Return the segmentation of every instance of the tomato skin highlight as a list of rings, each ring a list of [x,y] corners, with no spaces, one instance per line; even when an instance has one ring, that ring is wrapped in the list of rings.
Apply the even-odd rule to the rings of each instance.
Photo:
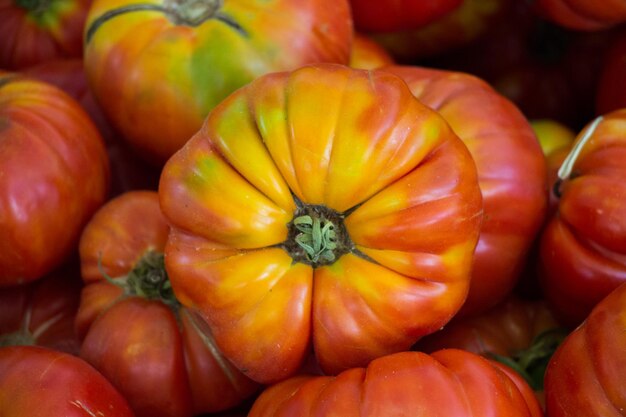
[[[203,128],[165,164],[159,187],[160,206],[172,227],[165,250],[165,262],[174,290],[182,304],[198,311],[205,318],[225,356],[254,380],[265,383],[283,379],[298,371],[311,345],[324,371],[333,373],[364,363],[383,354],[407,349],[420,337],[439,328],[457,312],[466,297],[482,207],[475,165],[466,147],[439,115],[416,100],[399,77],[386,72],[357,70],[334,64],[320,64],[260,77],[227,98],[208,116]],[[316,208],[339,221],[333,231],[346,234],[348,239],[337,238],[344,247],[334,260],[312,261],[294,257],[299,248],[292,224],[304,211]]]

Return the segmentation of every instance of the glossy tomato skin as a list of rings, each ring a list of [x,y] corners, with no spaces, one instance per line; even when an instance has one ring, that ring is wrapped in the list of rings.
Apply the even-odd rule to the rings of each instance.
[[[91,4],[91,0],[63,0],[37,1],[5,0],[0,3],[0,68],[7,70],[18,70],[53,59],[62,58],[81,58],[83,49],[83,30],[88,9]]]
[[[165,251],[166,266],[174,289],[182,304],[199,310],[209,323],[218,345],[229,359],[253,379],[265,382],[287,378],[298,369],[311,344],[324,371],[332,373],[394,351],[406,350],[419,337],[437,329],[457,312],[467,293],[469,269],[483,210],[473,161],[466,148],[441,117],[416,100],[399,77],[383,71],[354,70],[342,65],[321,64],[261,77],[229,97],[208,116],[203,129],[166,163],[159,187],[160,204],[172,227]],[[304,212],[319,219],[318,211],[329,216],[340,250],[333,261],[321,262],[308,261],[301,256],[295,224]]]
[[[249,417],[282,416],[355,416],[371,417],[396,415],[421,417],[432,416],[476,417],[489,415],[506,416],[542,417],[542,412],[529,387],[503,366],[490,361],[478,355],[458,349],[445,349],[429,355],[419,352],[401,352],[375,359],[365,368],[355,368],[344,371],[336,376],[297,376],[269,387],[258,397],[249,413]]]
[[[565,27],[577,30],[594,31],[605,29],[619,24],[626,21],[626,1],[622,0],[607,0],[603,1],[583,0],[538,0],[533,3],[533,8],[543,17]]]
[[[484,205],[484,214],[479,241],[476,249],[470,291],[460,314],[473,315],[486,310],[504,300],[515,286],[523,269],[531,246],[545,218],[548,198],[546,166],[544,156],[530,124],[514,104],[493,89],[490,85],[476,77],[465,73],[432,69],[415,66],[391,66],[383,69],[403,78],[417,98],[443,116],[455,132],[464,142],[472,154],[477,167]]]
[[[91,8],[86,25],[85,69],[96,97],[114,125],[139,154],[159,167],[198,130],[209,111],[230,93],[264,73],[294,69],[307,63],[326,62],[348,63],[353,29],[347,0],[329,2],[324,0],[218,1],[195,2],[191,1],[151,0],[147,3],[134,0],[96,0]],[[199,22],[188,22],[174,12],[196,5],[207,7],[207,17]]]
[[[546,410],[549,417],[561,417],[624,416],[626,408],[626,386],[623,381],[626,370],[626,335],[624,331],[626,319],[626,285],[622,284],[597,304],[584,322],[565,339],[552,357],[545,375]]]
[[[82,284],[77,259],[72,260],[44,277],[35,281],[20,285],[16,285],[0,289],[0,346],[15,345],[36,345],[77,355],[79,348],[79,343],[74,326],[74,322],[79,303]]]
[[[350,4],[356,29],[363,32],[387,32],[416,29],[439,19],[457,8],[462,4],[463,0],[440,0],[424,2],[408,0],[394,1],[360,0],[351,0]]]
[[[626,238],[624,222],[626,218],[626,169],[623,162],[626,157],[626,110],[619,110],[608,114],[588,125],[579,135],[578,141],[588,133],[590,140],[582,146],[582,151],[575,160],[571,172],[567,173],[558,190],[560,194],[556,213],[552,215],[540,238],[540,280],[545,298],[558,319],[568,326],[575,326],[584,320],[595,304],[626,280],[626,263],[623,258],[626,251]]]
[[[395,63],[394,59],[384,47],[365,34],[355,33],[352,44],[349,65],[350,67],[358,69],[374,69]]]
[[[0,236],[0,287],[32,281],[42,277],[63,263],[76,248],[81,230],[89,218],[107,197],[110,173],[108,156],[101,136],[87,114],[73,98],[50,84],[9,73],[0,73]]]
[[[151,286],[134,287],[127,281],[138,278],[131,273],[149,253],[162,253],[169,227],[161,213],[156,191],[130,191],[112,199],[97,212],[87,225],[81,237],[80,250],[82,273],[86,285],[82,293],[81,302],[76,321],[76,327],[82,341],[80,355],[108,378],[128,400],[137,416],[156,417],[187,417],[198,414],[225,410],[238,404],[256,391],[257,386],[242,375],[222,357],[204,323],[195,313],[180,306],[165,287],[153,295]],[[153,275],[163,271],[154,269]]]
[[[105,377],[80,358],[70,354],[42,347],[27,346],[0,347],[0,414],[4,417],[42,417],[55,416],[78,417],[100,416],[105,417],[134,417],[127,402]]]

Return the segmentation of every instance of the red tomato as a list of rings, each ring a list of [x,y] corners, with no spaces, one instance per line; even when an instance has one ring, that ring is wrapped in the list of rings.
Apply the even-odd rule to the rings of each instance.
[[[425,1],[403,0],[350,0],[355,28],[360,31],[367,32],[388,32],[402,30],[416,29],[439,19],[457,8],[462,4],[463,0],[445,0]]]
[[[626,285],[622,284],[596,305],[584,322],[567,337],[554,354],[547,369],[545,377],[546,411],[549,417],[585,417],[608,416],[623,417],[626,413],[626,386],[624,378],[626,374],[626,331]]]
[[[464,142],[472,154],[477,167],[484,205],[484,214],[479,241],[476,249],[469,294],[461,314],[475,314],[494,306],[505,298],[512,291],[524,267],[531,246],[544,220],[547,204],[547,176],[544,156],[529,122],[514,105],[483,81],[468,74],[423,68],[414,66],[396,66],[383,69],[402,77],[419,100],[442,115],[456,133]]]
[[[604,0],[600,1],[594,0],[537,0],[533,2],[533,8],[543,17],[565,27],[577,30],[582,30],[593,31],[603,29],[614,26],[626,21],[626,0]]]
[[[161,177],[159,193],[162,208],[172,226],[165,252],[166,265],[174,290],[182,304],[202,313],[224,355],[256,381],[271,382],[286,378],[298,370],[311,345],[324,371],[330,373],[362,365],[379,356],[408,349],[419,337],[438,329],[458,311],[467,294],[474,249],[483,214],[474,161],[464,145],[441,116],[415,99],[402,79],[386,71],[365,71],[334,64],[320,64],[260,77],[225,100],[209,115],[202,130],[168,161]]]
[[[17,345],[37,345],[70,353],[77,354],[79,349],[79,342],[74,327],[74,322],[79,302],[82,283],[77,262],[72,261],[41,279],[25,284],[0,289],[0,346]]]
[[[596,114],[604,114],[622,108],[626,108],[626,29],[616,32],[614,37],[610,41],[610,46],[602,63],[601,71],[597,87],[595,102]]]
[[[157,193],[153,191],[135,191],[125,193],[107,202],[93,217],[85,228],[80,241],[80,255],[83,278],[86,284],[82,294],[76,325],[83,340],[80,355],[108,378],[127,399],[137,416],[152,417],[188,417],[202,413],[225,410],[238,404],[255,392],[258,387],[235,369],[219,352],[206,325],[193,311],[181,306],[172,293],[163,264],[163,253],[168,227],[160,211]]]
[[[87,12],[91,4],[91,0],[3,0],[0,4],[0,68],[6,70],[17,70],[52,59],[81,57],[83,49],[83,30]]]
[[[310,416],[374,417],[399,416],[426,417],[439,416],[472,417],[497,416],[518,417],[542,417],[542,412],[529,386],[513,372],[502,365],[466,351],[455,349],[445,349],[429,355],[419,352],[402,352],[375,359],[365,368],[349,369],[336,376],[297,376],[267,388],[253,404],[249,417]]]
[[[87,114],[73,98],[50,84],[9,73],[0,73],[0,237],[0,287],[32,281],[42,277],[63,263],[76,248],[81,230],[93,213],[106,199],[109,180],[109,161],[102,138]]]
[[[0,347],[0,414],[4,417],[46,417],[53,416],[76,417],[134,417],[126,401],[108,380],[83,360],[67,353],[41,347],[28,346]]]
[[[570,327],[579,324],[589,313],[595,304],[601,300],[626,279],[626,164],[626,108],[608,114],[592,122],[582,131],[573,147],[572,153],[559,172],[562,182],[558,188],[560,194],[557,211],[552,217],[541,235],[540,250],[540,278],[545,298],[559,320]]]
[[[113,124],[139,154],[159,167],[199,129],[208,112],[230,93],[262,74],[293,69],[308,63],[327,62],[348,63],[353,30],[348,0],[276,0],[232,1],[157,0],[147,4],[138,0],[96,0],[90,10],[86,25],[85,46],[85,69],[95,96]]]

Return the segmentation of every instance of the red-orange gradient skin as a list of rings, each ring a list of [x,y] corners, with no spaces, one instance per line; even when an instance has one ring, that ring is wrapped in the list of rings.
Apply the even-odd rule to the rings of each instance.
[[[107,197],[110,173],[109,162],[103,139],[87,114],[75,100],[59,89],[49,84],[10,73],[0,72],[0,237],[0,287],[28,282],[41,278],[63,263],[77,247],[79,236],[85,224]]]
[[[448,349],[435,352],[430,355],[419,352],[402,352],[375,359],[365,368],[355,368],[345,371],[334,377],[300,375],[271,386],[261,393],[250,410],[249,417],[285,417],[289,416],[316,417],[338,416],[347,417],[384,417],[388,416],[441,417],[468,417],[499,416],[542,417],[542,412],[530,387],[508,368],[472,353],[456,349]]]
[[[408,349],[418,338],[437,329],[457,312],[467,295],[473,253],[482,216],[482,204],[474,163],[467,149],[440,116],[416,100],[400,77],[381,71],[354,70],[341,65],[321,64],[261,77],[229,97],[209,115],[202,130],[166,163],[158,190],[162,208],[172,227],[165,251],[166,266],[174,289],[182,304],[197,309],[206,318],[220,348],[229,359],[253,379],[264,382],[282,380],[297,371],[311,345],[323,370],[332,373],[364,364],[377,356]],[[331,264],[315,265],[293,260],[288,239],[289,224],[298,212],[298,205],[319,205],[340,213],[352,246]]]
[[[541,148],[530,124],[514,104],[498,93],[485,82],[469,74],[410,66],[394,66],[383,69],[403,77],[418,100],[440,113],[467,146],[475,161],[484,204],[484,214],[479,241],[476,250],[469,295],[461,313],[467,315],[477,314],[503,301],[512,290],[519,278],[527,258],[528,252],[546,216],[548,194],[546,161]]]
[[[159,167],[194,134],[200,129],[208,112],[233,91],[265,73],[291,70],[306,64],[321,62],[348,63],[353,31],[348,0],[260,0],[248,1],[240,0],[196,2],[195,6],[214,4],[217,8],[209,18],[193,24],[178,21],[172,16],[187,5],[193,5],[194,1],[148,0],[96,0],[90,9],[85,32],[85,70],[94,95],[113,125],[141,156]]]
[[[624,162],[626,155],[626,108],[605,114],[595,130],[590,132],[591,123],[578,135],[578,142],[588,131],[592,135],[575,161],[571,173],[559,187],[560,195],[556,212],[552,216],[541,236],[540,245],[540,280],[545,298],[556,317],[566,325],[575,326],[581,323],[596,304],[626,280],[626,166]]]
[[[157,193],[153,191],[130,191],[111,200],[98,211],[86,227],[81,237],[80,253],[83,278],[85,282],[75,326],[82,341],[80,355],[108,378],[127,399],[136,415],[148,417],[187,417],[234,407],[256,391],[257,386],[226,361],[215,346],[204,322],[188,309],[172,307],[158,299],[149,298],[113,284],[105,276],[120,283],[148,250],[162,253],[169,229],[160,210]]]
[[[566,338],[552,357],[547,369],[545,378],[546,410],[548,417],[593,417],[597,416],[622,417],[626,414],[626,386],[623,381],[626,370],[626,331],[626,287],[623,283],[597,304],[585,321]]]

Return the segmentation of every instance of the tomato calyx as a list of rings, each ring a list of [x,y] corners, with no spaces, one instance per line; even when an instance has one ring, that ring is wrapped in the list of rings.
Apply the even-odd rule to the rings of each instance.
[[[176,25],[195,27],[199,26],[205,22],[212,19],[222,22],[243,36],[248,37],[249,35],[245,29],[229,15],[221,11],[224,0],[165,0],[163,5],[138,3],[110,10],[97,17],[88,27],[85,33],[85,44],[88,44],[99,27],[118,16],[128,13],[147,11],[154,11],[163,13],[169,21]],[[24,1],[37,1],[35,0],[21,0]]]
[[[348,234],[344,224],[344,215],[323,205],[308,205],[297,201],[298,208],[293,219],[288,225],[289,231],[287,241],[283,245],[295,262],[301,262],[315,267],[332,264],[344,254],[353,250],[354,246]]]
[[[112,278],[102,270],[101,264],[99,266],[100,270],[107,281],[114,285],[121,287],[124,291],[126,295],[136,296],[151,300],[158,300],[169,306],[176,312],[181,306],[174,294],[169,278],[165,269],[164,256],[162,252],[150,250],[144,254],[131,271],[125,276],[116,278]]]
[[[505,356],[493,353],[488,353],[488,357],[508,366],[514,370],[525,379],[533,390],[538,391],[542,391],[545,371],[552,356],[557,348],[569,333],[565,328],[554,328],[541,333],[535,337],[530,347],[516,352],[509,356]]]

